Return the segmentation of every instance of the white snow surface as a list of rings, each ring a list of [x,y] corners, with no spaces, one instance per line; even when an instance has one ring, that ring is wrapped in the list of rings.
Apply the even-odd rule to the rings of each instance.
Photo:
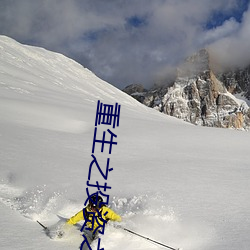
[[[249,150],[250,136],[249,132],[194,126],[163,114],[142,105],[124,93],[100,79],[87,69],[62,55],[39,48],[22,45],[7,37],[0,35],[0,197],[1,227],[0,250],[21,249],[78,249],[83,239],[78,228],[73,225],[62,239],[50,239],[36,222],[38,220],[51,227],[59,220],[58,215],[68,218],[83,208],[87,197],[86,184],[92,151],[97,101],[112,105],[117,102],[121,105],[120,126],[114,129],[110,128],[118,137],[114,139],[119,143],[113,146],[112,154],[108,156],[106,148],[95,156],[105,159],[110,156],[110,166],[115,169],[109,174],[107,183],[113,188],[107,191],[110,196],[109,206],[123,217],[122,226],[166,245],[185,250],[250,250],[250,161]],[[110,222],[101,238],[101,247],[107,250],[156,249],[165,248],[115,227]],[[102,125],[97,128],[103,131],[110,127]],[[97,171],[92,173],[97,180],[99,175]],[[91,249],[97,249],[96,241]],[[96,146],[96,152],[101,149]]]

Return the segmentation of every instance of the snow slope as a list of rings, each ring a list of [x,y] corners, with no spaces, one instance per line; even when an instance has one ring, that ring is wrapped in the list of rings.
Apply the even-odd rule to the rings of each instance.
[[[72,227],[63,240],[51,240],[42,231],[41,227],[36,223],[37,218],[49,226],[59,221],[57,215],[69,217],[83,208],[83,204],[86,199],[86,184],[89,165],[92,159],[91,154],[97,100],[110,104],[118,102],[121,106],[120,126],[115,129],[118,144],[112,149],[111,165],[115,170],[109,173],[108,183],[112,188],[108,193],[111,199],[109,206],[123,217],[122,226],[173,247],[180,247],[186,250],[221,250],[250,249],[250,183],[249,150],[250,136],[248,132],[198,127],[164,115],[142,105],[127,95],[97,77],[91,72],[75,62],[61,55],[39,48],[22,45],[7,37],[0,36],[0,191],[1,230],[0,249],[77,249],[83,240],[77,227]],[[162,247],[116,228],[110,223],[102,236],[101,247],[111,250],[152,249],[163,249]]]

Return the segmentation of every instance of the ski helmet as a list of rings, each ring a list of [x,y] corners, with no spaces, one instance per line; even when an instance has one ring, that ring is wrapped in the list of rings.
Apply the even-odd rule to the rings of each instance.
[[[92,208],[100,209],[103,205],[103,201],[102,197],[95,194],[91,196],[89,200],[89,203]]]

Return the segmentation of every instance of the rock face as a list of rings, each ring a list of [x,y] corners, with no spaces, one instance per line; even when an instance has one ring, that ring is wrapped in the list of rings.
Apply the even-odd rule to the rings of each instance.
[[[245,97],[250,96],[249,85],[249,69],[244,71],[230,72],[224,73],[216,76],[211,69],[208,50],[203,49],[196,54],[190,57],[178,68],[176,80],[170,87],[164,86],[154,88],[148,91],[137,91],[129,94],[135,97],[136,94],[138,100],[144,104],[168,115],[174,116],[197,125],[216,127],[244,129],[250,128],[250,110],[246,102],[237,98],[232,94],[239,93],[244,93]]]
[[[138,101],[143,103],[144,99],[144,95],[145,95],[147,91],[148,90],[144,89],[143,85],[139,84],[130,84],[132,85],[128,85],[125,89],[122,90],[126,93],[132,96],[137,100],[138,100]]]
[[[224,83],[227,88],[229,92],[234,94],[241,93],[249,100],[250,100],[250,66],[249,66],[244,69],[228,70],[228,71],[221,74],[218,74],[218,79]]]

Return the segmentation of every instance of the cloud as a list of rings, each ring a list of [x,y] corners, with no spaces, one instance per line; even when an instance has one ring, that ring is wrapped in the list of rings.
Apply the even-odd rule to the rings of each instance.
[[[235,47],[239,39],[243,45],[245,39],[249,39],[248,22],[247,11],[241,23],[233,15],[234,11],[240,8],[239,1],[235,0],[199,0],[182,0],[178,1],[172,0],[130,0],[126,1],[122,0],[74,0],[70,1],[64,0],[51,0],[37,1],[29,0],[15,1],[1,0],[0,5],[0,33],[10,36],[21,42],[37,45],[52,50],[60,52],[78,61],[102,78],[121,88],[131,83],[142,83],[147,87],[155,82],[164,80],[169,71],[184,58],[199,49],[212,44],[214,51],[220,52],[223,47]],[[216,19],[213,29],[207,29],[207,25],[216,13],[226,17],[223,23],[217,24]],[[242,47],[247,49],[247,43]],[[232,36],[237,33],[237,37]]]
[[[220,39],[215,40],[214,42],[210,44],[210,50],[213,54],[214,57],[218,64],[222,64],[226,67],[244,67],[250,64],[250,57],[249,53],[250,49],[250,9],[243,14],[242,22],[237,24],[238,27],[236,29],[232,29],[232,31]],[[227,24],[225,24],[219,29],[227,29]]]
[[[210,44],[214,42],[218,41],[226,37],[230,36],[238,31],[240,27],[240,25],[233,17],[228,20],[227,21],[226,19],[222,25],[212,29],[204,31],[204,32],[200,39],[200,43],[203,44]]]

